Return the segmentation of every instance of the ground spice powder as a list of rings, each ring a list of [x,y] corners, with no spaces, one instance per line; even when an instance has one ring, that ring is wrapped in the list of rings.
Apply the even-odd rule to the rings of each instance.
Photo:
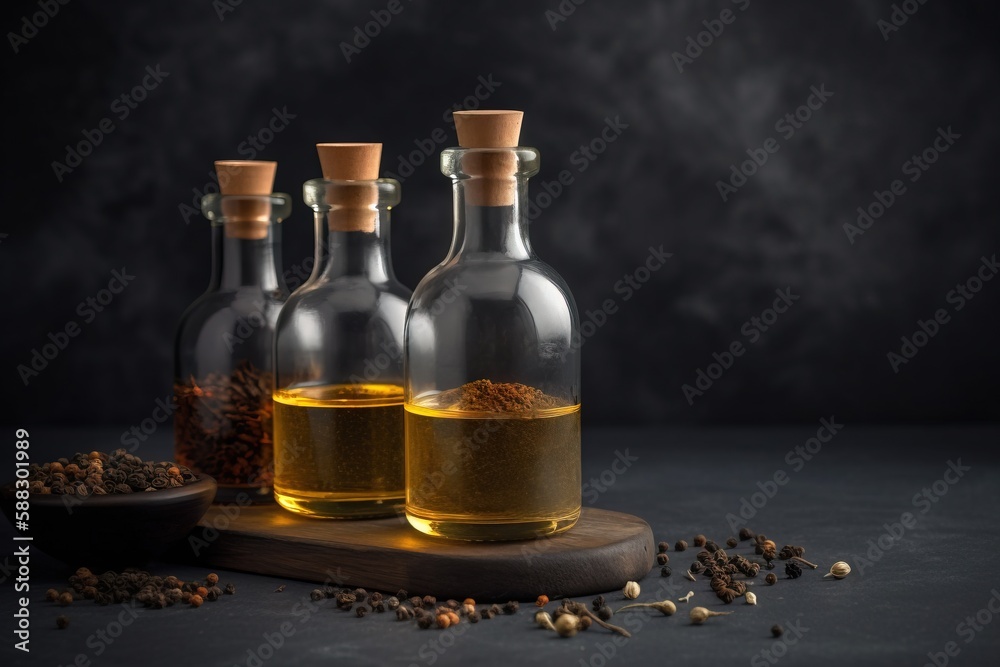
[[[452,410],[484,412],[525,413],[564,406],[565,402],[546,394],[540,390],[520,383],[495,383],[487,379],[482,379],[465,384],[458,388],[441,393],[441,402]]]

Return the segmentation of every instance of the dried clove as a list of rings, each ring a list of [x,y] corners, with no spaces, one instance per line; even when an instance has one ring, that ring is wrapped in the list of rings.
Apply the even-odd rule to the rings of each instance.
[[[638,608],[653,608],[668,616],[673,615],[676,611],[676,606],[671,600],[664,600],[664,601],[641,603],[633,603],[620,608],[616,613],[620,613],[626,610]]]
[[[704,607],[694,607],[690,613],[690,617],[692,624],[700,625],[704,623],[708,618],[716,616],[728,615],[733,612],[718,612],[712,611]]]

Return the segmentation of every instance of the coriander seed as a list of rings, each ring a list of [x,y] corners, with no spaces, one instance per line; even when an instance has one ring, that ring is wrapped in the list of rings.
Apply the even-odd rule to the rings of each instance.
[[[832,565],[828,574],[824,575],[824,578],[831,577],[838,579],[842,579],[851,573],[851,567],[847,562],[839,561]]]
[[[626,599],[636,599],[640,594],[640,587],[638,583],[634,581],[627,582],[622,591],[623,594]]]
[[[704,607],[694,607],[690,613],[690,619],[693,624],[699,625],[704,623],[708,618],[716,616],[728,615],[733,612],[718,612],[712,611]]]
[[[747,591],[745,595],[746,604],[751,605],[757,605],[757,598],[756,594],[751,591]]]

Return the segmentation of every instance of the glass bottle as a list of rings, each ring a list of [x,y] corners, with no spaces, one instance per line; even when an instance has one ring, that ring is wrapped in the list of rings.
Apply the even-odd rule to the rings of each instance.
[[[221,193],[203,196],[202,211],[211,222],[213,258],[209,288],[183,313],[175,339],[174,421],[176,461],[218,480],[217,502],[273,501],[272,369],[275,321],[288,294],[280,267],[280,223],[291,211],[289,195],[271,192],[277,163],[254,161],[220,161],[215,163]]]
[[[275,495],[282,507],[307,515],[330,518],[364,518],[397,514],[404,499],[402,348],[405,314],[410,291],[396,280],[389,255],[389,211],[401,201],[398,181],[378,178],[381,144],[317,144],[324,178],[305,182],[304,199],[315,212],[318,264],[309,280],[292,294],[279,318],[276,337],[275,444]]]
[[[525,539],[564,531],[575,525],[581,510],[581,480],[579,318],[573,296],[560,276],[536,256],[529,243],[526,214],[527,178],[539,171],[538,150],[517,145],[522,113],[510,111],[454,112],[460,147],[446,149],[441,156],[442,172],[453,179],[455,242],[447,258],[425,276],[415,291],[408,308],[404,349],[407,483],[406,518],[416,529],[429,534],[469,540]]]

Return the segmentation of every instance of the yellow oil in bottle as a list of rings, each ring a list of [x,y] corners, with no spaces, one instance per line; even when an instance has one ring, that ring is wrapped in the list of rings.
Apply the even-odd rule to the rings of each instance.
[[[573,405],[539,410],[526,414],[456,410],[421,404],[406,403],[406,516],[411,525],[424,533],[467,540],[502,540],[529,539],[567,530],[577,522],[581,508],[580,405]]]
[[[403,388],[397,385],[379,384],[346,384],[294,388],[274,392],[275,498],[282,506],[293,511],[314,516],[332,518],[362,518],[397,514],[404,499]]]

